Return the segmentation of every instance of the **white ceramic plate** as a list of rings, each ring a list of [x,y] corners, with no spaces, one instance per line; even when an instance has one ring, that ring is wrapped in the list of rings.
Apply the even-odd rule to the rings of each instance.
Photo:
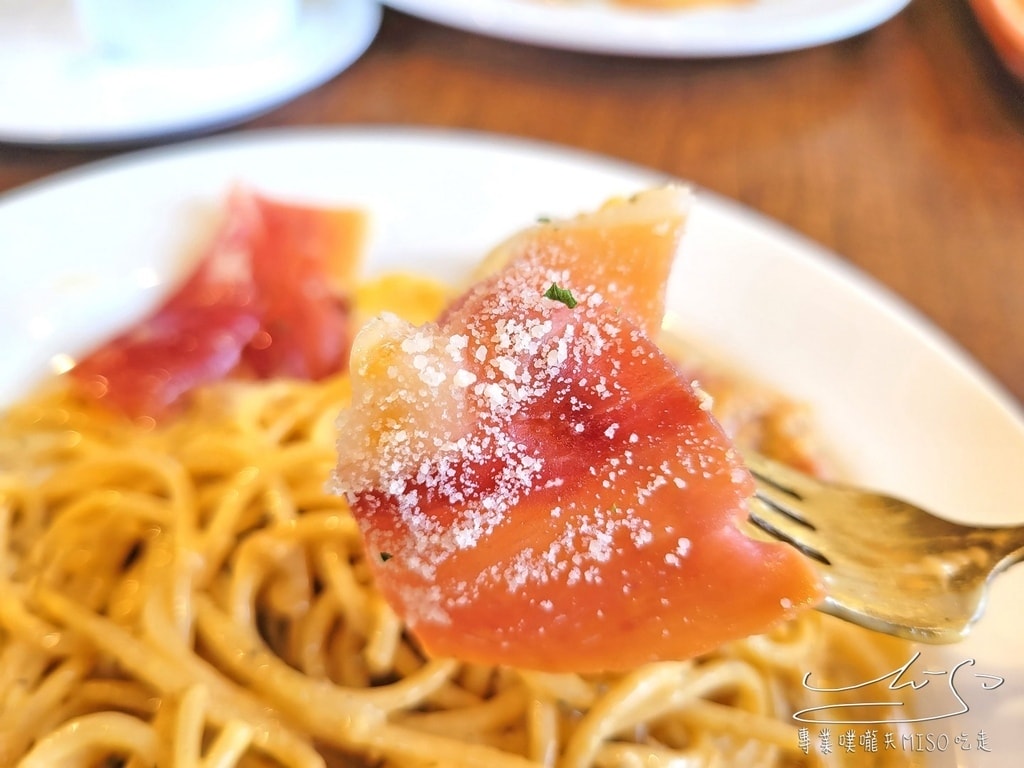
[[[383,0],[393,8],[440,23],[484,35],[550,47],[599,53],[656,57],[712,57],[753,55],[805,48],[854,36],[885,22],[908,4],[909,0],[750,0],[736,4],[723,4],[669,11],[646,11],[630,9],[607,0]]]
[[[381,11],[375,0],[303,0],[296,26],[287,38],[264,53],[206,62],[203,66],[187,60],[144,63],[105,56],[89,47],[67,0],[0,0],[0,141],[41,145],[80,145],[136,142],[212,130],[254,117],[322,84],[352,64],[367,49],[379,27]]]
[[[5,279],[0,282],[0,324],[4,364],[0,370],[0,402],[8,401],[44,374],[53,355],[77,352],[113,332],[152,305],[182,271],[205,235],[200,213],[216,207],[232,183],[241,181],[276,195],[308,201],[363,204],[374,221],[368,269],[404,268],[458,280],[491,245],[542,215],[567,215],[664,180],[659,174],[562,149],[464,133],[324,130],[254,133],[141,152],[79,169],[0,197],[0,252],[5,253]],[[856,479],[916,500],[956,518],[992,523],[1024,522],[1024,421],[1016,406],[966,357],[902,303],[836,257],[735,204],[701,192],[668,297],[675,324],[691,336],[813,407],[822,430]],[[961,668],[956,682],[971,712],[919,725],[924,750],[927,734],[969,735],[971,751],[950,743],[942,756],[968,766],[1012,766],[1024,749],[1024,659],[1019,655],[1024,566],[997,581],[989,611],[968,642],[943,649],[914,668],[919,683],[924,671],[948,671],[969,658],[976,664]],[[943,678],[931,678],[930,687],[909,694],[931,707],[948,706],[952,694]],[[1005,678],[997,690],[982,689],[993,682],[975,673]],[[979,732],[984,730],[991,753],[976,750]]]

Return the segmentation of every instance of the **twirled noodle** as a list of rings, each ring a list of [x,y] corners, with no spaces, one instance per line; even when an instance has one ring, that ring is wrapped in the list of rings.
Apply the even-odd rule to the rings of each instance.
[[[348,380],[342,376],[321,382],[226,382],[199,392],[183,413],[163,424],[130,424],[72,396],[57,381],[10,409],[0,421],[0,764],[31,768],[59,765],[189,768],[350,765],[413,766],[444,765],[482,768],[813,765],[822,757],[803,753],[790,713],[821,700],[800,685],[801,675],[834,659],[863,680],[891,667],[894,650],[861,631],[810,613],[769,635],[748,638],[697,660],[647,665],[624,675],[588,677],[469,665],[448,659],[426,659],[371,583],[357,526],[340,498],[323,490],[334,459],[334,418],[349,396]],[[375,313],[399,295],[399,309],[421,322],[444,303],[444,289],[422,279],[391,277],[365,287],[358,305]],[[779,424],[765,418],[783,402],[727,396],[728,376],[715,382],[726,404],[743,401],[723,417],[741,427],[760,417],[757,435],[779,444]],[[801,450],[795,432],[787,449]]]

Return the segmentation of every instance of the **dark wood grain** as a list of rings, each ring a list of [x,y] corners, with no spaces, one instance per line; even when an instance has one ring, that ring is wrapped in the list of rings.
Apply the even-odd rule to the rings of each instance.
[[[666,171],[745,203],[825,245],[887,285],[954,338],[1019,400],[1024,400],[1024,88],[1003,71],[962,0],[916,0],[895,19],[855,39],[802,51],[754,58],[691,61],[630,59],[547,50],[463,33],[389,11],[374,45],[354,66],[325,85],[233,131],[289,126],[369,124],[447,126],[527,137],[590,150]],[[121,150],[58,150],[0,145],[0,192]]]

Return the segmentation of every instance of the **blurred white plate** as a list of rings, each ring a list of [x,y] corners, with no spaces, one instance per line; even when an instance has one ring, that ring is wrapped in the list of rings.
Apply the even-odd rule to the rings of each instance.
[[[809,47],[855,36],[888,20],[908,4],[909,0],[755,0],[662,11],[645,11],[614,4],[611,0],[382,0],[387,5],[410,14],[475,33],[542,46],[597,53],[671,58],[738,56],[772,53]]]
[[[380,25],[381,9],[374,0],[303,0],[294,31],[266,52],[200,64],[189,60],[145,63],[106,56],[90,48],[67,0],[0,0],[0,141],[41,145],[81,145],[136,142],[212,130],[250,119],[324,83],[357,60],[373,40]]]
[[[268,193],[299,200],[363,205],[374,221],[368,269],[403,268],[457,280],[496,242],[542,215],[568,215],[665,180],[660,174],[559,148],[466,133],[324,129],[227,136],[131,154],[76,170],[0,197],[0,250],[5,256],[5,277],[0,283],[0,402],[8,401],[44,374],[53,355],[81,351],[134,319],[168,290],[205,237],[200,213],[216,208],[232,183],[242,181]],[[898,299],[835,256],[746,209],[698,190],[698,200],[668,296],[674,323],[692,337],[811,406],[825,436],[856,480],[914,499],[954,518],[990,523],[1024,522],[1024,420],[1017,406],[972,361]],[[927,733],[968,734],[970,751],[950,742],[942,756],[964,766],[1015,766],[1024,745],[1024,659],[1019,655],[1024,565],[997,580],[990,609],[969,640],[929,655],[929,669],[949,671],[968,658],[976,663],[959,671],[958,683],[971,712],[919,725],[923,750]],[[952,699],[947,680],[933,678],[929,687],[909,695],[939,702]],[[984,690],[978,673],[1006,679],[996,690]],[[991,754],[976,749],[982,730]]]

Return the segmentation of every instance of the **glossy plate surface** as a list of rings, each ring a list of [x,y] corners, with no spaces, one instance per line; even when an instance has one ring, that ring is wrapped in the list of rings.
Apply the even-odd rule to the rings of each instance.
[[[381,9],[374,0],[302,0],[300,13],[289,36],[263,53],[207,61],[202,66],[188,59],[145,62],[106,56],[90,48],[71,11],[71,3],[56,0],[0,1],[0,141],[41,145],[83,145],[137,142],[213,130],[250,119],[316,87],[350,66],[368,48],[380,25]]]
[[[569,215],[667,179],[660,174],[561,148],[466,133],[324,129],[227,136],[130,154],[58,176],[0,197],[0,251],[5,254],[5,279],[0,282],[0,324],[5,365],[0,368],[0,402],[8,402],[45,374],[53,356],[80,352],[147,310],[181,273],[209,230],[210,215],[233,183],[244,182],[268,193],[303,200],[364,205],[372,214],[373,233],[367,271],[403,268],[457,280],[496,242],[542,215]],[[834,255],[746,209],[701,191],[670,289],[671,322],[684,333],[786,393],[809,403],[828,443],[854,480],[905,496],[955,519],[988,523],[1024,523],[1024,423],[1019,408],[970,359],[906,305]],[[930,651],[909,673],[925,688],[893,692],[936,717],[914,727],[921,736],[944,733],[951,739],[935,764],[1010,767],[1024,749],[1024,659],[1020,656],[1024,566],[997,579],[988,612],[967,642]],[[970,712],[944,717],[960,709],[958,694]],[[976,748],[982,731],[989,754]]]
[[[888,20],[908,4],[909,0],[749,0],[667,11],[641,11],[605,0],[383,0],[388,6],[429,20],[484,35],[548,47],[607,54],[677,58],[739,56],[779,52],[818,45],[854,36]]]

